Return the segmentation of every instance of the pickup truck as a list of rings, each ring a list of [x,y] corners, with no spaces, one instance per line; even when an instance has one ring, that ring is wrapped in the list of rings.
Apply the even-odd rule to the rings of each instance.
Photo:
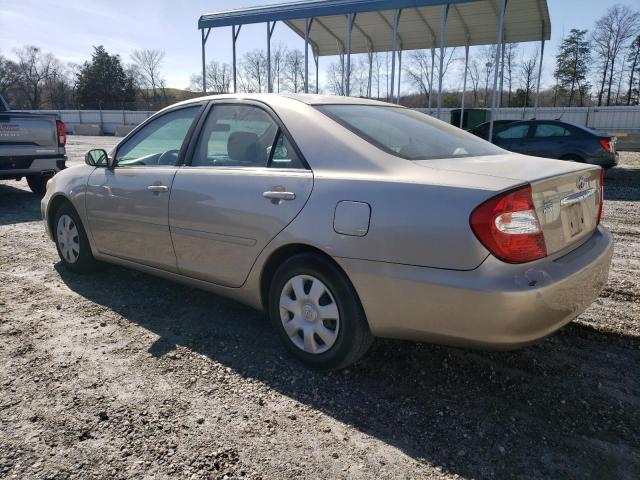
[[[0,94],[0,180],[14,179],[19,180],[25,177],[32,192],[41,195],[45,193],[47,181],[66,166],[66,132],[64,123],[54,114],[43,114],[16,112],[11,111]]]

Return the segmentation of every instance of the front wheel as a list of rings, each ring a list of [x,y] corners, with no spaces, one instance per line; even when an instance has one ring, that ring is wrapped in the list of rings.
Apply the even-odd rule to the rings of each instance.
[[[318,255],[310,254],[301,254],[288,259],[277,271],[271,284],[269,296],[269,315],[274,327],[290,352],[305,364],[311,367],[326,370],[343,368],[356,361],[363,356],[371,345],[373,340],[365,315],[353,287],[342,271],[337,266]]]
[[[70,271],[83,273],[94,270],[98,264],[92,254],[88,239],[78,214],[70,203],[64,203],[57,211],[55,215],[54,224],[55,243],[59,255],[66,269]]]

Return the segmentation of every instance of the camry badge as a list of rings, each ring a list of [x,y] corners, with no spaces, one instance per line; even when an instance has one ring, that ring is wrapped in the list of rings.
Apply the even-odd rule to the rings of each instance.
[[[585,176],[580,176],[577,180],[576,184],[578,189],[581,190],[582,190],[587,186],[588,182],[588,178]]]

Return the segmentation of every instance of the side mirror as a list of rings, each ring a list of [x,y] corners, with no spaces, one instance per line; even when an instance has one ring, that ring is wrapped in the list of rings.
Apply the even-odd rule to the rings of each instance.
[[[85,154],[85,163],[90,166],[99,167],[109,167],[110,160],[107,153],[104,149],[92,149]]]

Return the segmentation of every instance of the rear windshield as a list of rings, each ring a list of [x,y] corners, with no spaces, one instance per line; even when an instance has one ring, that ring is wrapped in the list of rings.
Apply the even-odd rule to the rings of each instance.
[[[416,111],[400,107],[369,105],[318,105],[316,108],[372,144],[387,152],[409,160],[417,160],[490,155],[504,153],[502,149],[469,133]]]

